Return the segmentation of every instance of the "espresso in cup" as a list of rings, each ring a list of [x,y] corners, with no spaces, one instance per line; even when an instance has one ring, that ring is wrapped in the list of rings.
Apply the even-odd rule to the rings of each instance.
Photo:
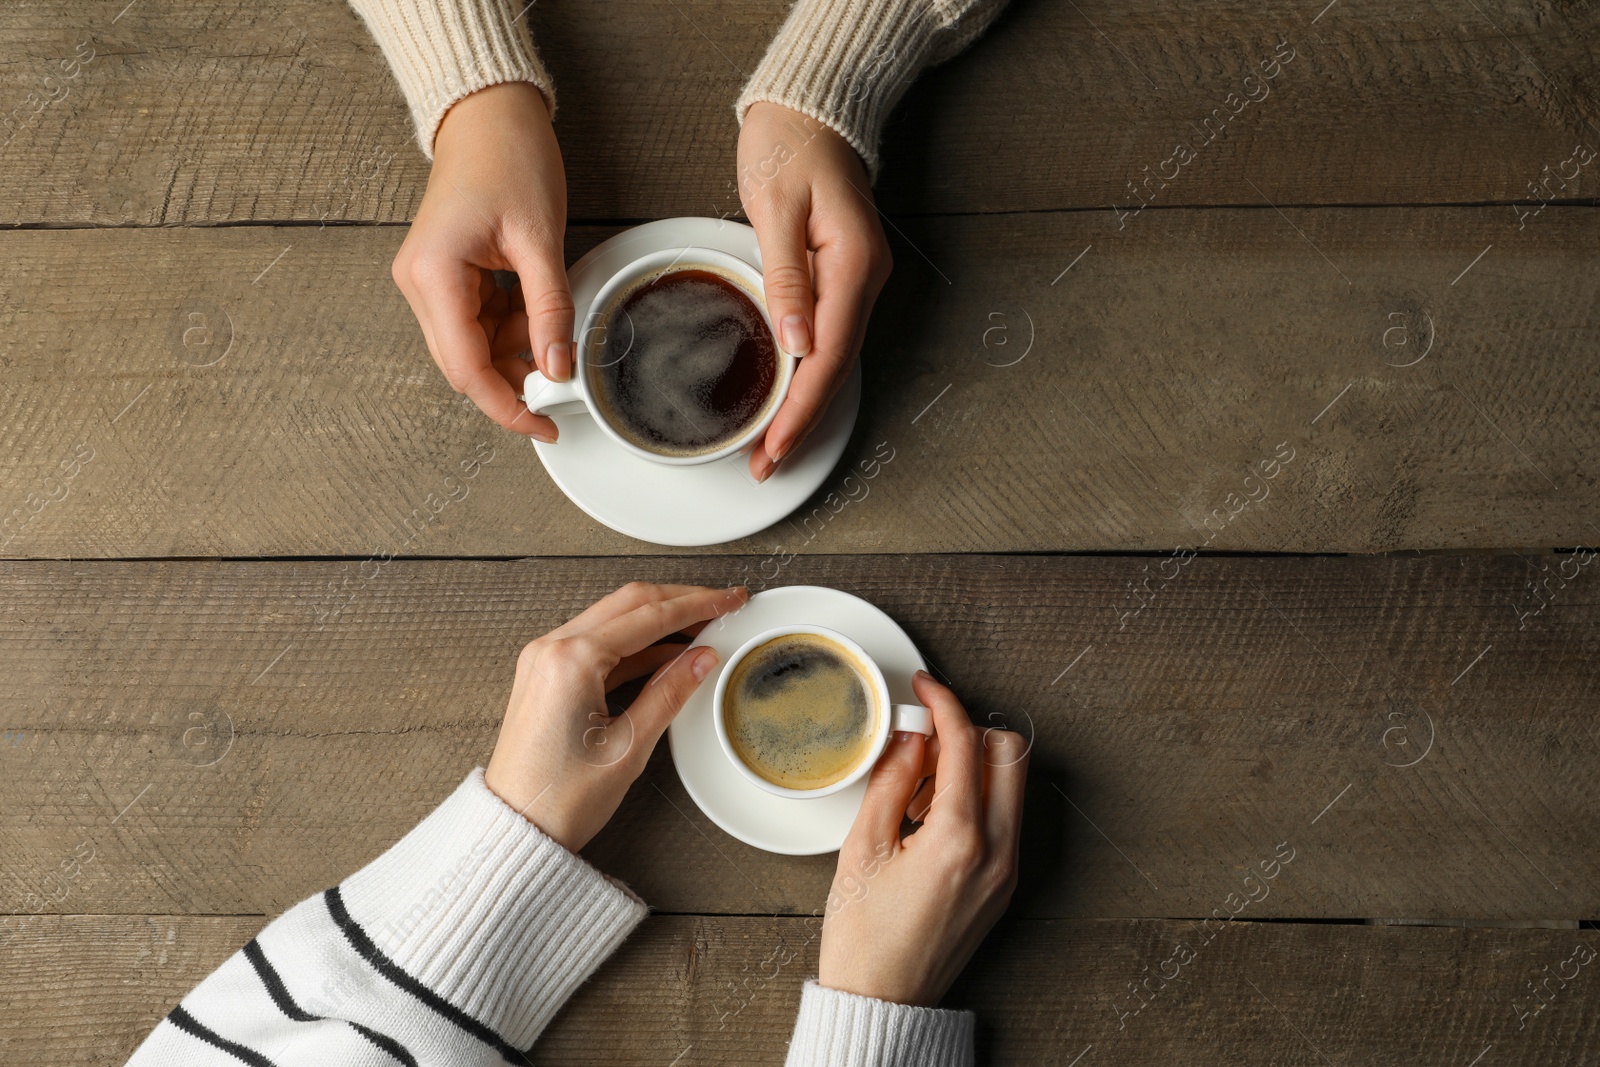
[[[647,452],[666,457],[692,457],[714,453],[739,440],[767,415],[779,399],[780,351],[762,312],[743,286],[710,265],[680,263],[619,293],[599,315],[603,336],[589,347],[586,359],[591,390],[602,418],[624,439]]]
[[[764,781],[787,789],[810,790],[825,788],[847,777],[872,755],[879,724],[878,697],[868,669],[853,651],[818,633],[795,633],[777,637],[752,649],[733,666],[723,697],[723,714],[727,735],[736,756]]]

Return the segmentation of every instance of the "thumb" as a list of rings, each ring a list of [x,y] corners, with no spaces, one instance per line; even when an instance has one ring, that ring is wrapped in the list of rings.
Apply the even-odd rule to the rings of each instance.
[[[508,256],[518,274],[528,322],[529,348],[540,371],[553,380],[566,382],[573,374],[573,348],[574,304],[562,258],[562,248],[559,237],[552,243],[529,236],[509,243]]]
[[[924,735],[913,732],[895,732],[886,749],[871,773],[862,805],[847,839],[846,846],[873,852],[883,843],[898,844],[902,818],[912,798],[922,773]]]
[[[794,356],[805,356],[811,351],[813,335],[814,293],[806,240],[808,213],[806,204],[767,211],[764,220],[755,225],[762,255],[764,287],[770,318],[778,333],[778,340],[784,350]]]
[[[657,670],[627,711],[641,743],[642,758],[646,758],[658,739],[701,683],[716,668],[719,658],[714,649],[704,646],[695,646]]]

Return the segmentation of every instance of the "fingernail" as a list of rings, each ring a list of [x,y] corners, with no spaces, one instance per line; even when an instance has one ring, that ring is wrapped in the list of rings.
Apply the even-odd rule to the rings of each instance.
[[[549,344],[546,354],[546,364],[553,380],[561,382],[567,381],[571,375],[571,344],[563,340]]]
[[[794,440],[784,441],[775,448],[769,452],[774,464],[781,462],[793,447]]]
[[[546,444],[555,444],[557,439],[556,435],[541,430],[532,432],[528,435],[533,439]]]
[[[769,457],[765,465],[761,468],[760,472],[755,476],[758,483],[763,483],[770,478],[775,471],[778,465],[778,460]]]
[[[781,330],[784,349],[793,356],[802,357],[809,353],[811,346],[809,323],[803,315],[793,314],[782,319]]]
[[[895,731],[893,735],[893,741],[897,744],[902,744],[909,743],[913,737],[913,733],[909,731]]]
[[[691,671],[696,680],[703,680],[718,663],[719,658],[714,649],[707,647],[702,649],[691,665]]]
[[[931,674],[925,670],[918,670],[914,675],[914,680],[922,680],[931,681],[933,680]]]
[[[729,587],[728,592],[742,600],[747,600],[750,594],[747,586],[738,585]]]

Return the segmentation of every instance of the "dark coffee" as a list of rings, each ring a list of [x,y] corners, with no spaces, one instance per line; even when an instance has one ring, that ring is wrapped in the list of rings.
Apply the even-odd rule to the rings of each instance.
[[[590,387],[607,422],[626,439],[649,452],[670,456],[693,456],[714,452],[741,437],[770,410],[779,373],[779,350],[759,308],[740,286],[713,270],[689,266],[669,271],[625,294],[607,313],[603,342],[592,345],[587,356]]]
[[[779,637],[755,647],[734,665],[723,699],[724,724],[737,756],[760,777],[782,787],[801,790],[824,788],[846,777],[870,755],[878,727],[877,700],[865,666],[852,651],[822,635],[805,633]]]

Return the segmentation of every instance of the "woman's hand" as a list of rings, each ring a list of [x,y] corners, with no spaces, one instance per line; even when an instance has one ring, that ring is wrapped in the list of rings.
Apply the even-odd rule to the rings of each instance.
[[[508,710],[484,778],[490,790],[568,850],[576,853],[606,824],[639,774],[662,733],[719,659],[711,648],[700,648],[686,655],[684,643],[655,643],[744,606],[747,590],[632,583],[596,603],[571,621],[526,646],[520,654]],[[654,675],[628,710],[613,719],[604,696],[614,687],[654,671]]]
[[[893,265],[861,158],[837,132],[807,116],[772,103],[759,102],[747,110],[738,144],[739,193],[760,244],[768,308],[783,349],[802,358],[785,402],[749,460],[752,476],[763,481],[810,432],[851,370],[860,350],[871,309]]]
[[[824,987],[902,1004],[935,1007],[1007,905],[1014,888],[1028,749],[1021,735],[996,729],[979,732],[951,691],[920,671],[914,683],[917,696],[933,713],[936,739],[926,745],[921,734],[897,733],[871,775],[864,802],[841,852],[824,920],[818,981]],[[922,823],[915,833],[901,839],[902,815]],[[931,773],[920,791],[918,781]]]
[[[517,82],[489,86],[458,101],[446,114],[435,138],[433,167],[422,204],[393,265],[392,274],[418,320],[429,349],[453,389],[470,397],[485,414],[507,429],[548,442],[557,439],[554,421],[531,413],[517,397],[530,367],[521,355],[530,350],[539,369],[555,380],[567,380],[572,370],[573,303],[562,258],[567,193],[560,153],[543,97],[532,84]],[[509,292],[495,287],[491,270],[516,271],[521,291]]]

